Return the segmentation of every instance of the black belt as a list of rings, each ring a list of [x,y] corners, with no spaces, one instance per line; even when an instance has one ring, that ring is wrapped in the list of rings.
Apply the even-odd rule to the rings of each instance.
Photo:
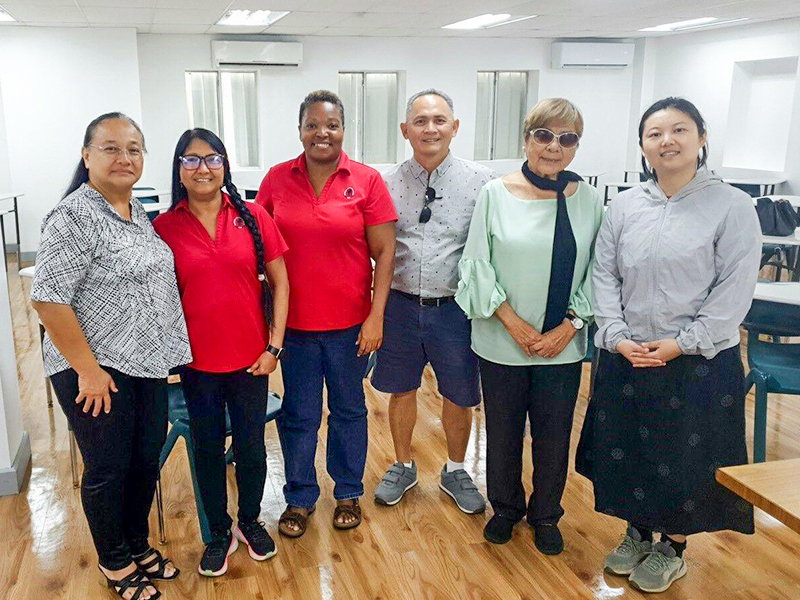
[[[396,292],[406,298],[415,302],[421,306],[432,307],[437,307],[455,300],[455,296],[449,296],[434,298],[424,298],[418,295],[411,294],[400,290],[393,289],[392,291]]]

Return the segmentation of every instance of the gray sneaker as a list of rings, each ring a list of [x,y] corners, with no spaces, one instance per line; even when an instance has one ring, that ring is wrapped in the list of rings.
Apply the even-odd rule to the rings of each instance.
[[[688,572],[685,560],[677,556],[674,549],[668,544],[664,542],[653,543],[653,549],[641,564],[636,567],[628,578],[632,586],[646,592],[662,592],[668,589],[674,581],[684,576]]]
[[[651,552],[652,544],[650,541],[643,541],[638,531],[629,527],[620,545],[607,555],[603,564],[604,569],[618,575],[629,575],[647,556]]]
[[[453,498],[459,509],[463,512],[469,514],[483,513],[485,510],[486,505],[485,500],[478,490],[471,477],[465,470],[461,469],[451,472],[447,472],[447,466],[445,465],[442,470],[440,483],[439,487],[446,493]]]
[[[403,462],[396,462],[390,467],[377,487],[374,494],[375,502],[379,504],[390,506],[397,504],[402,498],[406,492],[418,483],[416,462],[412,461],[412,465],[410,468],[405,466]]]

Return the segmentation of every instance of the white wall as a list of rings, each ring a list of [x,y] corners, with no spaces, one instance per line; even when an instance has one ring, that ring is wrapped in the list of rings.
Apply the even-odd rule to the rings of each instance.
[[[485,40],[390,38],[287,38],[304,43],[304,62],[300,68],[284,67],[261,68],[259,90],[262,169],[235,172],[235,182],[240,186],[258,186],[266,168],[295,156],[302,151],[297,132],[298,107],[304,96],[314,89],[325,88],[338,91],[338,71],[405,71],[407,96],[427,87],[438,87],[453,97],[461,128],[451,148],[456,155],[466,158],[473,157],[477,70],[539,70],[539,97],[563,96],[575,102],[584,111],[587,131],[573,166],[578,171],[606,171],[613,180],[621,177],[625,162],[628,111],[630,106],[632,69],[594,70],[553,70],[549,68],[549,40]],[[169,185],[172,154],[178,137],[188,125],[184,83],[185,70],[211,70],[210,36],[145,35],[139,35],[139,64],[141,76],[143,122],[148,145],[149,178],[142,181],[159,189]],[[520,161],[496,161],[498,170],[506,171]],[[411,155],[410,147],[406,144],[406,157]]]
[[[723,150],[730,138],[740,133],[738,128],[728,127],[734,64],[738,62],[800,56],[800,19],[791,19],[769,23],[726,28],[712,31],[669,36],[649,41],[647,52],[655,52],[655,67],[651,73],[652,94],[648,97],[643,94],[640,114],[653,100],[672,95],[684,96],[696,104],[708,123],[710,152],[709,165],[718,171],[722,166]],[[800,102],[794,101],[791,121],[783,125],[790,130],[785,173],[789,181],[778,191],[800,194]],[[768,136],[752,140],[752,153],[760,152],[763,144],[769,144]],[[758,174],[743,170],[723,169],[729,176]],[[800,98],[800,77],[795,82],[794,99]]]
[[[0,39],[0,73],[13,188],[26,194],[20,201],[20,222],[23,253],[38,249],[41,219],[60,199],[78,161],[85,127],[95,117],[105,112],[120,110],[138,120],[141,116],[136,29],[105,29],[4,27]]]

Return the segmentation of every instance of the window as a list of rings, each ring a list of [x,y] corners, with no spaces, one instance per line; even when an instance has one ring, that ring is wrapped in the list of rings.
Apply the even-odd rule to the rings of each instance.
[[[186,88],[190,128],[201,127],[211,130],[222,138],[226,146],[232,168],[259,167],[259,139],[258,130],[256,72],[224,72],[186,72]]]
[[[352,158],[363,163],[380,164],[393,163],[397,161],[398,130],[398,73],[376,73],[348,72],[339,74],[339,93],[345,109],[345,129],[344,150]]]
[[[523,134],[522,127],[526,112],[527,102],[528,72],[488,71],[490,72],[478,72],[476,117],[475,160],[513,159],[522,157]]]

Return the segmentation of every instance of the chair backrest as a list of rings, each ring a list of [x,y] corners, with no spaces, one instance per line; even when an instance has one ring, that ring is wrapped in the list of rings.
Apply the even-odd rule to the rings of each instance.
[[[147,204],[156,203],[160,202],[158,196],[139,197],[138,200],[143,204]],[[151,190],[155,191],[155,188],[151,187],[133,187],[133,191],[147,191]],[[151,222],[155,220],[159,213],[148,213],[148,217]]]
[[[741,190],[745,192],[753,198],[757,198],[761,196],[761,190],[758,184],[732,183],[731,184],[732,186]]]
[[[245,200],[253,200],[255,199],[257,194],[257,190],[250,189],[246,189],[245,192]]]
[[[754,300],[750,310],[743,321],[742,327],[755,337],[759,333],[777,336],[793,337],[800,336],[800,306],[780,304],[758,300]]]

